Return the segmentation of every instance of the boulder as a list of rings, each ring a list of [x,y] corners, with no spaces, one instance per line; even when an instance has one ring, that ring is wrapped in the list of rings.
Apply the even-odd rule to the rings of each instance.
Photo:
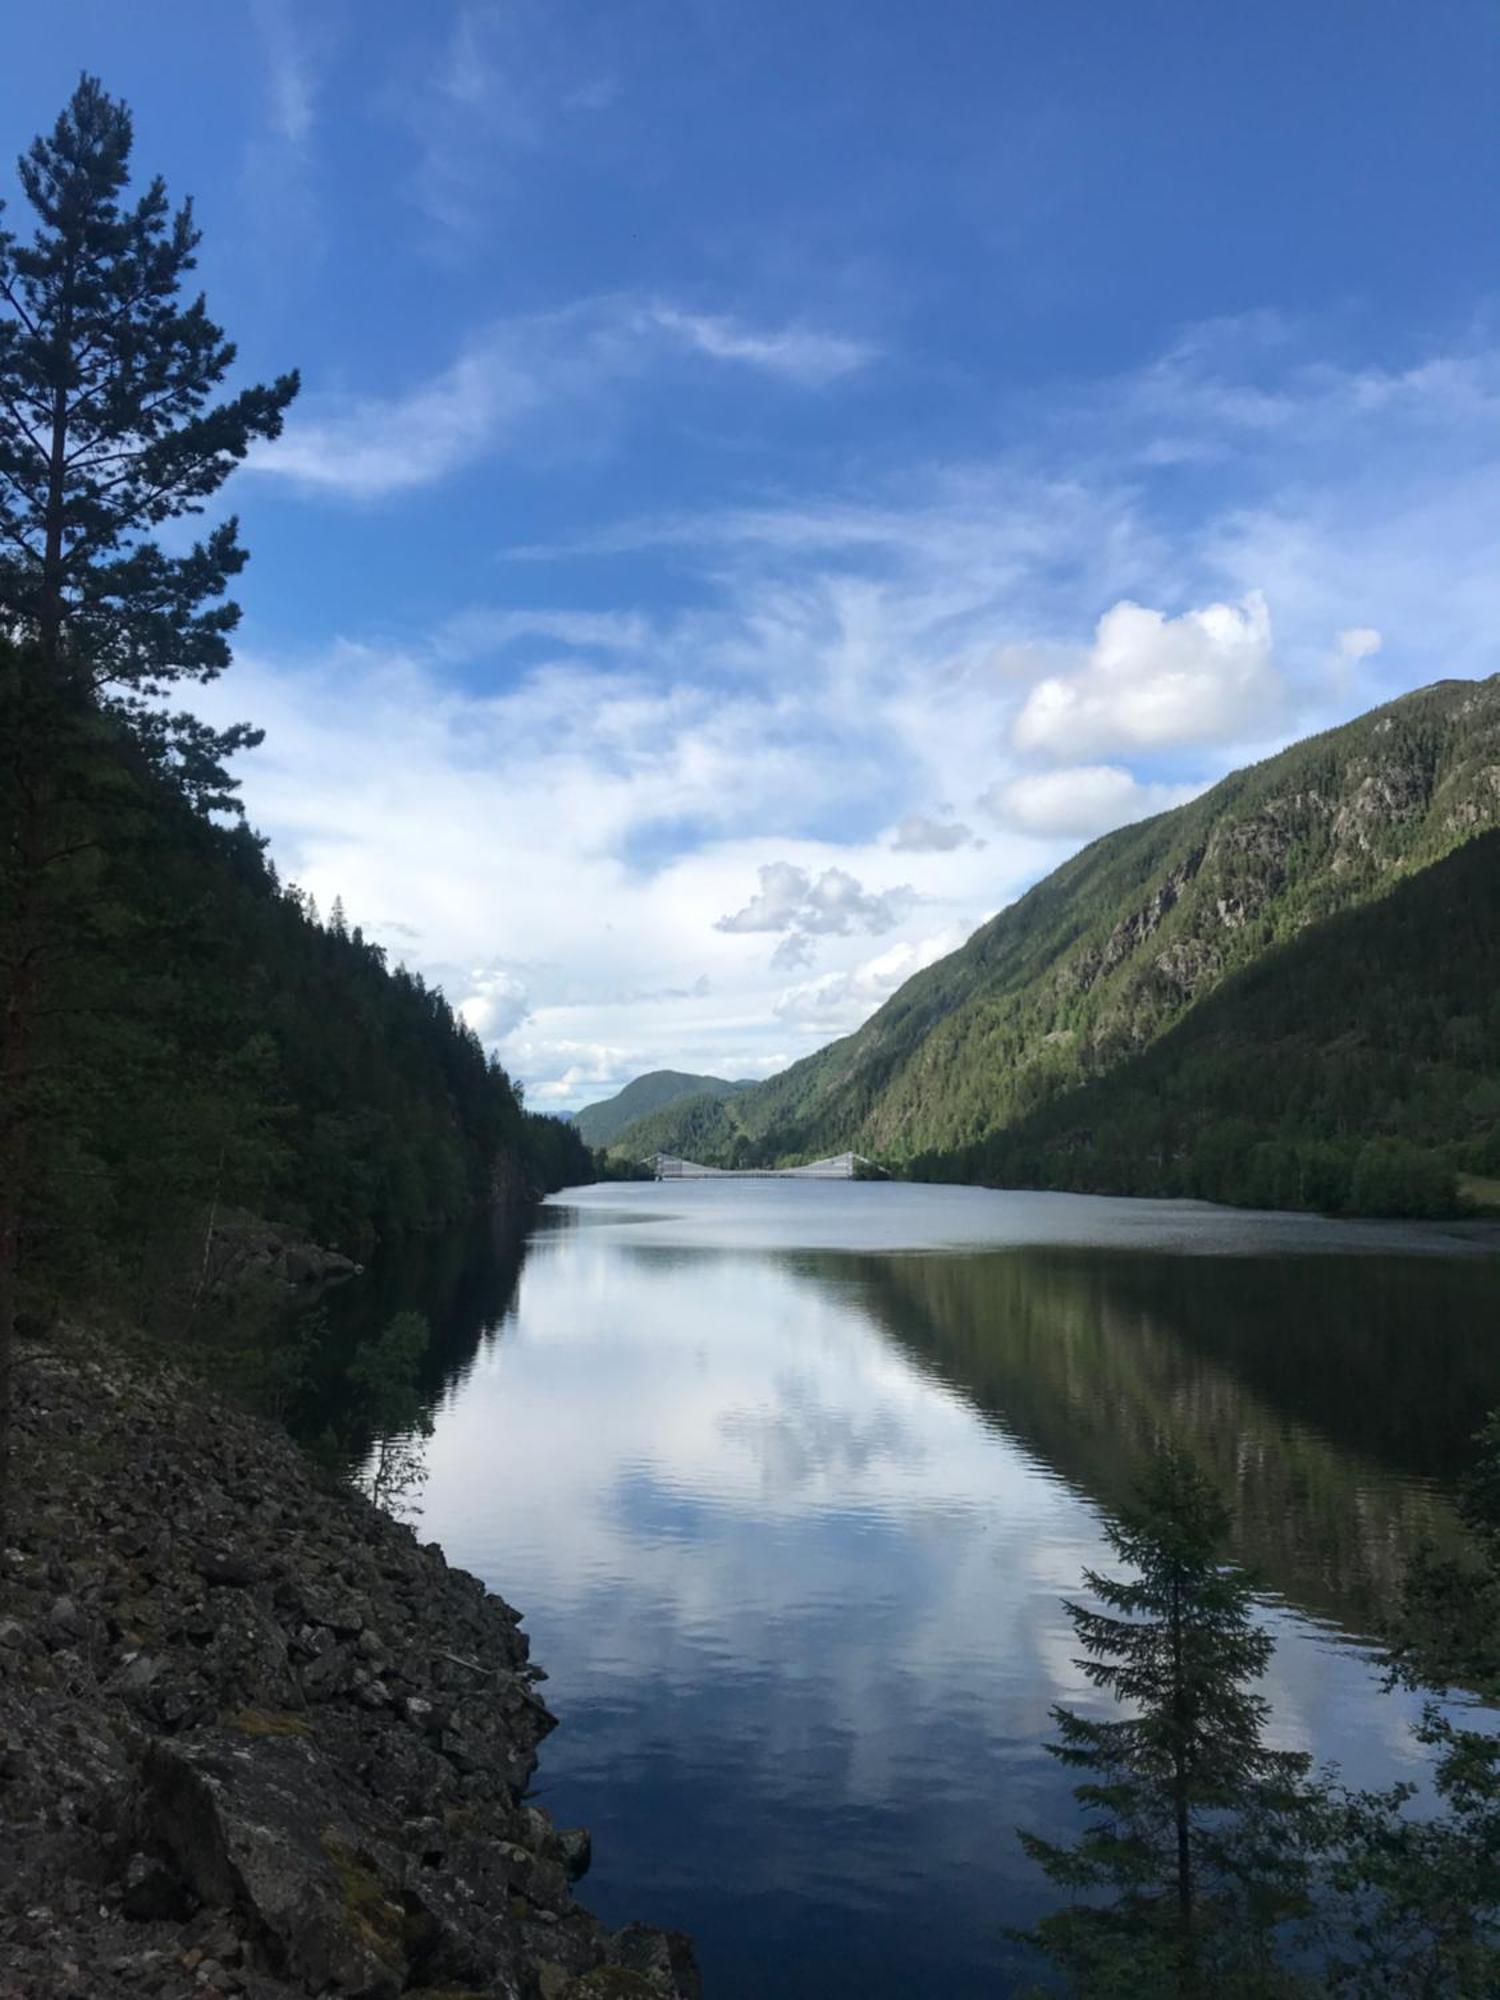
[[[313,1743],[297,1735],[249,1737],[216,1728],[156,1742],[149,1749],[143,1771],[150,1830],[171,1854],[186,1884],[202,1903],[249,1918],[272,1966],[316,1994],[330,1987],[357,2000],[396,2000],[408,1984],[408,1917],[397,1888],[388,1883],[363,1833],[331,1800],[335,1776]]]

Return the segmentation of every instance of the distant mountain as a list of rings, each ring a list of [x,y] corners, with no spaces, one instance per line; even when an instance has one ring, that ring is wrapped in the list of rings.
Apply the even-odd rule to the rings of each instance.
[[[592,1147],[609,1147],[629,1125],[680,1101],[701,1096],[714,1100],[753,1088],[752,1080],[733,1081],[664,1069],[638,1077],[613,1097],[575,1113],[574,1122],[586,1142]]]
[[[1228,982],[1301,936],[1316,963],[1320,927],[1376,901],[1500,822],[1500,675],[1482,682],[1440,682],[1230,776],[1194,802],[1096,840],[977,932],[960,950],[912,977],[861,1029],[731,1100],[683,1103],[620,1135],[632,1149],[685,1151],[715,1161],[776,1162],[853,1148],[893,1164],[988,1158],[1013,1160],[998,1135],[1042,1131],[1042,1111],[1135,1063]],[[1380,965],[1325,997],[1354,1037],[1373,1031]],[[1384,1129],[1376,1102],[1362,1100],[1345,1108],[1345,1136]],[[1439,964],[1421,1004],[1441,1014],[1463,1012],[1462,995],[1444,998]],[[1060,1137],[1032,1158],[1037,1173],[1065,1185]],[[1380,950],[1400,953],[1406,933],[1375,926]],[[1479,850],[1474,869],[1494,867],[1492,843]],[[1254,1112],[1254,1079],[1245,1077],[1246,1111]]]

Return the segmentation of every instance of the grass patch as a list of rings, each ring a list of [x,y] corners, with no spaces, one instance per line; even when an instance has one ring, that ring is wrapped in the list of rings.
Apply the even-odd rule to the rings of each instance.
[[[313,1733],[311,1725],[304,1716],[291,1712],[272,1712],[254,1708],[245,1708],[225,1717],[227,1725],[240,1733],[256,1738],[309,1738]]]
[[[325,1828],[319,1841],[334,1870],[339,1886],[344,1914],[357,1935],[375,1955],[388,1963],[405,1963],[408,1924],[404,1910],[389,1898],[378,1874],[332,1828]]]

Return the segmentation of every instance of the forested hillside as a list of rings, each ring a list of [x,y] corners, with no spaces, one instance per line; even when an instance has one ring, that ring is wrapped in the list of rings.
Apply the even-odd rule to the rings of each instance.
[[[590,1147],[607,1147],[629,1125],[686,1098],[701,1096],[713,1098],[729,1096],[754,1086],[748,1081],[731,1081],[709,1076],[661,1069],[637,1077],[614,1096],[579,1110],[573,1121]]]
[[[189,285],[199,242],[190,202],[173,211],[159,178],[130,193],[131,113],[85,75],[52,127],[18,163],[31,235],[0,230],[0,1502],[10,1404],[8,1364],[17,1321],[65,1302],[96,1301],[151,1321],[167,1299],[200,1296],[217,1228],[230,1215],[244,1232],[271,1222],[356,1251],[380,1237],[457,1220],[487,1201],[590,1176],[588,1153],[570,1126],[528,1116],[509,1080],[442,1000],[334,914],[326,929],[299,891],[282,888],[238,812],[229,761],[260,740],[250,724],[217,730],[168,700],[230,668],[239,607],[226,593],[247,562],[235,517],[217,511],[201,538],[156,539],[166,523],[199,517],[254,445],[274,440],[299,386],[295,371],[250,384],[235,370],[236,351]]]
[[[526,1112],[516,1087],[434,988],[397,966],[335,907],[325,923],[302,891],[281,885],[249,828],[209,822],[137,767],[124,745],[95,742],[88,795],[73,804],[74,830],[97,835],[84,845],[70,899],[88,902],[92,918],[54,974],[49,1020],[38,1027],[37,1127],[25,1229],[32,1296],[103,1289],[150,1318],[153,1293],[184,1284],[213,1215],[242,1210],[358,1256],[377,1240],[454,1223],[494,1200],[507,1203],[593,1174],[588,1149],[567,1122]]]
[[[961,1153],[920,1156],[910,1164],[916,1177],[1157,1195],[1189,1195],[1244,1204],[1420,1216],[1452,1207],[1454,1169],[1489,1178],[1500,1174],[1500,833],[1492,831],[1399,885],[1387,897],[1311,928],[1230,979],[1144,1054]]]
[[[720,1162],[804,1158],[850,1146],[892,1163],[969,1151],[1086,1084],[1133,1062],[1235,974],[1343,911],[1358,910],[1500,821],[1500,677],[1481,682],[1440,682],[1227,778],[1196,802],[1097,840],[976,933],[958,952],[916,975],[858,1031],[729,1102],[690,1100],[620,1135],[621,1147],[692,1151]],[[1347,1117],[1371,1131],[1387,1129],[1375,1104],[1350,1106]],[[1342,996],[1357,1035],[1369,981]]]

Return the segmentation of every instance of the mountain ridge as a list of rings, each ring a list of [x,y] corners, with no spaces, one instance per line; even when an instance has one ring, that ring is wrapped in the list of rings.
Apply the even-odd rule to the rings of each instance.
[[[642,1073],[611,1097],[585,1107],[573,1115],[573,1122],[589,1146],[606,1147],[629,1125],[684,1098],[700,1096],[716,1099],[753,1087],[753,1079],[732,1080],[666,1069]]]
[[[1438,681],[1230,774],[1196,800],[1094,840],[979,929],[955,953],[916,974],[860,1028],[728,1102],[694,1096],[627,1127],[619,1139],[635,1152],[688,1151],[719,1164],[775,1164],[850,1147],[894,1163],[962,1151],[1141,1054],[1232,975],[1293,935],[1370,901],[1500,822],[1500,675],[1481,681]]]

